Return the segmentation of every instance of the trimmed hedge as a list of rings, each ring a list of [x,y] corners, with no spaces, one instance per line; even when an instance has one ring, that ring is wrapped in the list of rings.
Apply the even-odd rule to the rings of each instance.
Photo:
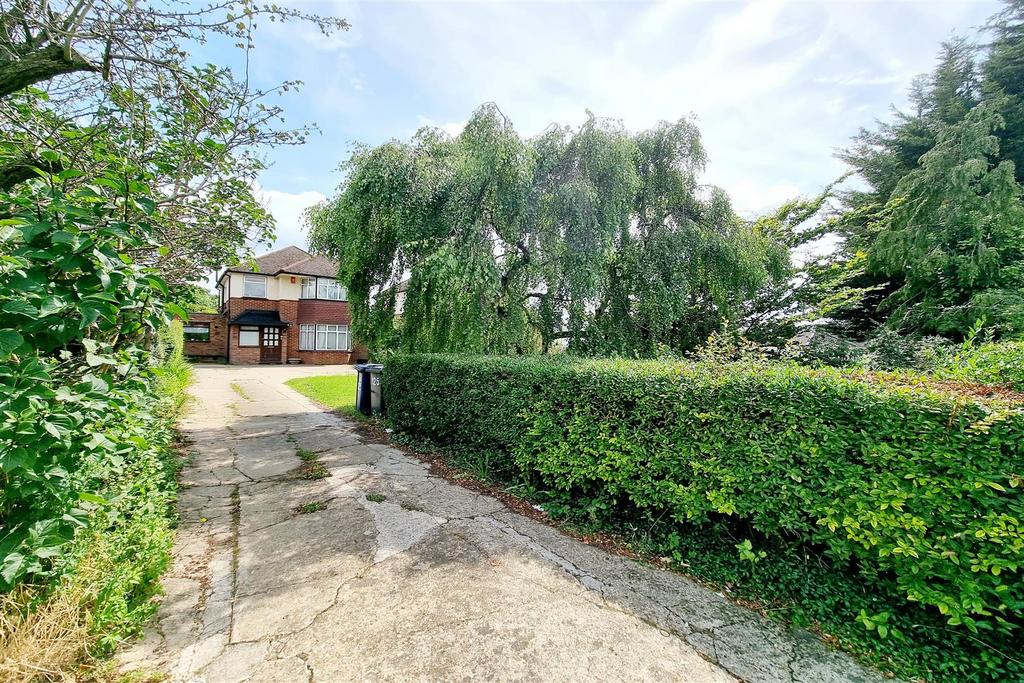
[[[700,526],[727,520],[767,537],[781,537],[824,549],[837,563],[855,568],[866,582],[895,583],[907,599],[938,609],[951,624],[971,629],[1014,629],[1021,625],[1024,591],[1020,565],[1024,559],[1024,416],[1019,405],[998,405],[929,388],[926,380],[896,374],[871,383],[836,370],[772,364],[718,365],[560,359],[419,355],[394,357],[385,368],[384,395],[389,420],[396,429],[438,444],[484,453],[501,470],[530,482],[556,505],[587,512],[595,521],[647,520]]]

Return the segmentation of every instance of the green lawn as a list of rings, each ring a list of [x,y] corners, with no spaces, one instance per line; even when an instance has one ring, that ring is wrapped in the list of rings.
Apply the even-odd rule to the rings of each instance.
[[[356,375],[329,375],[297,378],[286,381],[287,385],[328,409],[354,416],[360,416],[355,407]]]

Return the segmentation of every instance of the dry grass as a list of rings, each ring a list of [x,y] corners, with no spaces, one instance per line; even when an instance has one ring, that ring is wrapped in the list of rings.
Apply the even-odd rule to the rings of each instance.
[[[231,382],[229,386],[234,392],[242,398],[246,400],[251,400],[241,385],[236,382]]]
[[[99,660],[90,655],[90,650],[97,640],[91,629],[90,607],[95,601],[94,589],[101,583],[103,561],[96,563],[84,559],[72,576],[63,580],[57,588],[44,596],[40,587],[21,587],[0,597],[0,681],[7,683],[134,683],[162,680],[164,676],[150,672],[123,673],[118,670],[114,661]]]
[[[0,680],[12,683],[29,683],[35,681],[82,681],[82,663],[88,658],[88,649],[91,642],[87,612],[84,608],[87,598],[83,587],[68,583],[63,584],[34,609],[29,607],[37,598],[38,589],[22,588],[0,598]]]

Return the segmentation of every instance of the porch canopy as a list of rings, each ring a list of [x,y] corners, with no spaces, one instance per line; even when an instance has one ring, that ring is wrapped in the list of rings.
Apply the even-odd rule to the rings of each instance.
[[[229,321],[229,325],[259,326],[264,327],[289,327],[288,323],[281,320],[280,316],[278,311],[264,311],[250,310],[242,313]]]

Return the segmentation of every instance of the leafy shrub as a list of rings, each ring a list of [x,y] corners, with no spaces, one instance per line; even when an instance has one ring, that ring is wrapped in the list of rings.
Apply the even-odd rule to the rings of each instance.
[[[87,514],[69,542],[56,547],[49,564],[29,577],[36,584],[16,589],[0,608],[0,618],[5,622],[0,644],[0,680],[35,680],[42,669],[50,672],[73,671],[80,658],[111,652],[120,641],[139,632],[157,605],[151,600],[159,588],[159,578],[168,565],[173,535],[173,509],[179,460],[173,447],[171,424],[183,402],[182,396],[192,370],[178,358],[167,358],[146,384],[148,391],[128,394],[126,411],[112,419],[121,426],[109,425],[99,434],[121,446],[121,458],[82,458],[82,469],[71,478],[96,492],[91,495],[104,503],[82,507]]]
[[[1024,341],[1004,341],[978,340],[980,328],[975,327],[966,342],[955,344],[944,338],[932,336],[912,338],[884,328],[865,342],[854,342],[832,334],[819,332],[806,343],[790,343],[783,354],[786,359],[813,366],[852,367],[884,371],[911,369],[940,378],[961,380],[973,383],[1005,386],[1020,391],[1024,391]]]
[[[152,245],[146,223],[124,221],[127,215],[145,215],[154,208],[141,183],[125,180],[123,169],[111,168],[109,175],[67,191],[56,175],[22,184],[12,193],[0,193],[0,318],[0,592],[11,592],[4,609],[7,639],[32,644],[25,629],[64,613],[49,606],[62,605],[77,609],[89,642],[64,643],[63,648],[109,650],[119,639],[136,631],[151,610],[157,579],[169,560],[176,469],[171,426],[189,380],[189,367],[181,355],[180,326],[167,328],[166,287],[150,268],[133,262],[128,254]],[[74,629],[61,637],[80,636]],[[77,173],[68,166],[60,175]]]
[[[1006,342],[988,342],[977,345],[968,345],[952,353],[945,354],[936,359],[932,372],[937,376],[970,381],[985,384],[1002,385],[1024,392],[1024,341],[1010,341]]]
[[[888,371],[914,367],[918,352],[918,341],[889,328],[882,327],[871,337],[866,342],[866,353],[856,360],[857,365],[874,370]]]
[[[827,366],[840,367],[854,365],[865,353],[863,345],[840,336],[820,329],[806,329],[788,342],[782,354],[784,359],[815,367]]]
[[[30,576],[42,578],[52,571],[63,547],[96,510],[108,503],[97,492],[103,481],[126,465],[131,454],[148,448],[149,426],[144,418],[150,386],[148,353],[137,343],[154,334],[164,320],[159,304],[166,287],[148,270],[132,264],[123,252],[148,240],[144,226],[125,224],[117,219],[123,201],[144,207],[144,198],[111,200],[89,185],[68,196],[39,181],[16,195],[0,196],[0,202],[12,216],[0,230],[0,367],[0,443],[2,447],[0,509],[4,530],[0,543],[0,590]]]
[[[998,406],[928,388],[927,378],[891,375],[871,383],[836,370],[758,363],[713,365],[420,355],[395,357],[386,367],[384,389],[389,421],[398,429],[439,444],[492,453],[510,477],[517,474],[548,499],[547,509],[566,511],[600,525],[661,525],[711,526],[725,519],[735,532],[787,540],[822,551],[840,571],[857,572],[866,585],[896,586],[896,593],[942,613],[949,625],[969,630],[1004,631],[1019,627],[1024,591],[1020,565],[1024,547],[1021,459],[1024,455],[1024,415],[1017,406]]]

